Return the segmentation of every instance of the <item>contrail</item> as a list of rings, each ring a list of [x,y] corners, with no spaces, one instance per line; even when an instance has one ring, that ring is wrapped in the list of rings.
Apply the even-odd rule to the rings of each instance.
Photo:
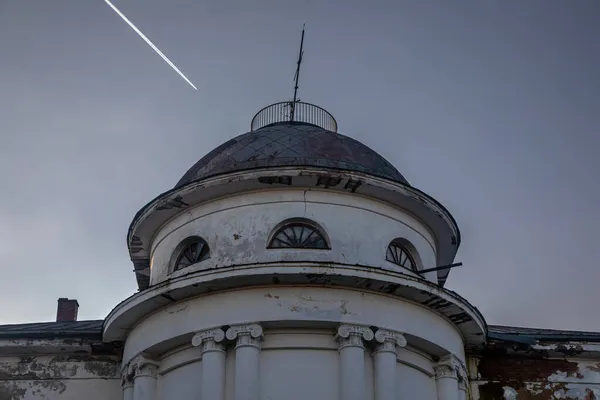
[[[169,65],[190,85],[196,90],[197,89],[193,84],[173,63],[152,43],[132,22],[118,9],[108,0],[104,0],[133,30],[159,55],[162,57],[165,62]]]

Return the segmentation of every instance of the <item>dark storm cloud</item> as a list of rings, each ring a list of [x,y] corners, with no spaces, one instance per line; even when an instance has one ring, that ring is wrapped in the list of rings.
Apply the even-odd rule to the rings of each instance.
[[[337,117],[342,131],[382,153],[417,187],[433,195],[450,209],[462,229],[463,243],[457,259],[466,264],[452,272],[447,285],[481,309],[489,323],[600,330],[596,315],[599,247],[596,243],[600,189],[598,183],[599,66],[600,8],[597,1],[455,1],[343,2],[113,0],[116,5],[199,87],[196,93],[149,48],[104,2],[0,0],[0,90],[1,173],[0,230],[0,303],[13,305],[2,310],[1,323],[52,319],[58,296],[79,298],[82,318],[103,318],[112,307],[136,290],[124,239],[129,222],[137,210],[158,193],[171,187],[197,159],[225,140],[247,130],[252,114],[264,105],[289,98],[301,25],[308,21],[300,98],[322,105]]]

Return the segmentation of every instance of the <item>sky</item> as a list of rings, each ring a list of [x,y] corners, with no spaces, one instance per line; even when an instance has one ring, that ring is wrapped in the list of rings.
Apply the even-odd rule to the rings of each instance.
[[[189,167],[218,144],[249,130],[250,119],[262,106],[291,98],[301,27],[306,22],[305,52],[299,91],[301,99],[323,106],[337,118],[340,132],[365,143],[393,163],[412,185],[435,197],[451,211],[462,232],[462,244],[456,259],[465,265],[452,270],[446,287],[461,294],[484,314],[488,324],[599,331],[600,277],[599,211],[600,133],[600,3],[596,0],[400,0],[396,1],[270,0],[113,0],[114,4],[166,54],[198,88],[196,92],[182,79],[101,0],[0,0],[0,305],[0,324],[53,321],[59,296],[79,299],[79,319],[103,319],[115,305],[138,290],[125,241],[128,226],[136,212],[156,195],[173,187]]]

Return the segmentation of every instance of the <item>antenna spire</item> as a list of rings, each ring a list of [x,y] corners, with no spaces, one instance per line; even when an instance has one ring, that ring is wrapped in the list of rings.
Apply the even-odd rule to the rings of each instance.
[[[305,33],[305,24],[304,22],[302,31],[300,47],[296,70],[294,78],[295,82],[293,100],[290,104],[290,122],[294,121],[295,111],[295,105],[300,101],[297,97],[297,92],[299,87],[298,85],[300,70],[301,65],[303,57],[303,45]]]

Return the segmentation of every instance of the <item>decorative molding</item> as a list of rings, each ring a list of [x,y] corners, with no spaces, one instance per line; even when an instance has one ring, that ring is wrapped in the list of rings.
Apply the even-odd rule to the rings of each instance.
[[[159,362],[150,358],[144,354],[138,354],[135,358],[131,360],[129,364],[128,373],[135,379],[139,377],[150,377],[156,379],[157,371],[160,364]]]
[[[227,330],[226,335],[227,340],[233,340],[237,339],[236,348],[246,346],[259,347],[260,340],[262,336],[263,332],[262,327],[258,324],[248,324],[244,325],[238,325],[232,326]]]
[[[191,341],[192,345],[196,347],[202,346],[202,353],[213,351],[225,351],[224,347],[221,343],[225,338],[225,332],[220,328],[216,328],[196,333],[193,337]]]
[[[346,347],[360,347],[364,348],[363,340],[369,341],[374,338],[374,334],[372,330],[367,326],[355,325],[344,324],[339,326],[337,333],[336,338],[339,343],[339,348],[340,350]]]
[[[402,333],[383,329],[378,329],[373,336],[378,343],[375,350],[375,353],[380,352],[393,352],[395,355],[397,352],[397,347],[405,347],[407,343],[406,339]]]

